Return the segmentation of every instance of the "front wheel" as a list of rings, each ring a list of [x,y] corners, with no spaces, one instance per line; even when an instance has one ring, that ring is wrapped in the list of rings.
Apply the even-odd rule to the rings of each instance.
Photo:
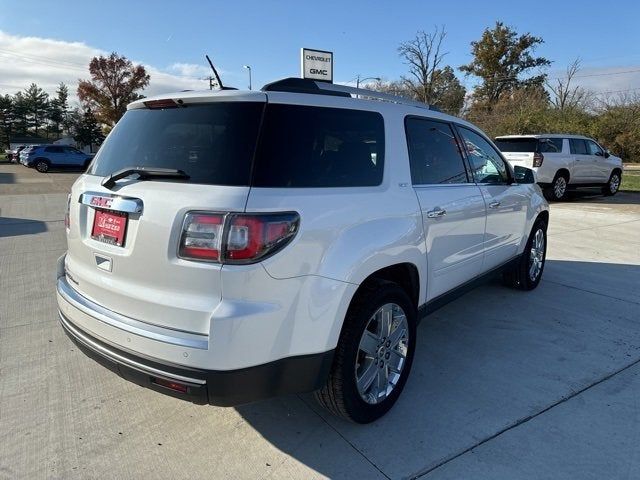
[[[369,423],[381,417],[394,405],[403,389],[411,368],[415,347],[417,310],[403,289],[391,282],[381,281],[359,291],[349,308],[335,354],[332,369],[325,386],[315,393],[318,402],[334,414],[357,423]]]
[[[525,249],[517,264],[509,270],[503,273],[503,278],[506,285],[521,290],[532,290],[537,287],[541,279],[544,268],[546,258],[547,240],[547,226],[545,220],[539,220],[535,223],[528,240]]]
[[[605,196],[611,196],[615,195],[618,191],[621,183],[621,178],[620,174],[617,170],[612,173],[608,182],[603,186],[602,191]]]

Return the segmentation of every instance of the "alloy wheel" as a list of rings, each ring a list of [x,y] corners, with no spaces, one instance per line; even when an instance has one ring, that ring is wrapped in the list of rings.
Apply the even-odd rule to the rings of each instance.
[[[609,184],[609,189],[612,194],[616,193],[620,185],[620,178],[617,174],[613,174],[611,177]]]
[[[542,270],[544,262],[545,250],[545,237],[543,229],[538,229],[536,232],[531,246],[529,262],[529,277],[532,282],[535,282]]]
[[[557,199],[559,199],[563,197],[566,191],[567,185],[565,177],[559,176],[554,183],[553,190],[554,188],[554,194]]]
[[[363,400],[370,404],[378,404],[387,398],[393,391],[397,385],[406,364],[409,342],[409,330],[406,314],[400,306],[394,303],[387,303],[381,307],[372,315],[367,324],[360,340],[355,366],[355,374],[358,392]]]

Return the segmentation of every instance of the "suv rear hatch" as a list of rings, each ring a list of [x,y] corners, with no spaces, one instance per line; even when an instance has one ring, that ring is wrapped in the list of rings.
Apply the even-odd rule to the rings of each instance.
[[[157,326],[204,335],[209,333],[211,315],[221,297],[221,268],[219,263],[190,261],[179,258],[178,249],[186,213],[199,210],[229,212],[244,212],[249,191],[251,166],[266,98],[262,93],[222,92],[204,97],[186,93],[180,100],[139,101],[133,104],[104,142],[87,173],[76,182],[71,193],[66,271],[70,285],[87,298],[121,315]],[[145,174],[132,173],[120,179],[107,181],[114,172],[141,167],[149,170]]]
[[[514,166],[518,165],[529,168],[533,168],[534,164],[534,156],[538,151],[538,139],[534,137],[519,137],[515,138],[496,138],[495,143],[501,151],[506,159]]]

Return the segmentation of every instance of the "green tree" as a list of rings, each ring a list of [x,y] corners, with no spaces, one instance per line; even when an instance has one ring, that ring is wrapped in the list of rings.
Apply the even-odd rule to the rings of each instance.
[[[626,162],[640,162],[640,95],[629,95],[611,99],[604,100],[601,108],[591,126],[591,133],[596,139]]]
[[[443,66],[443,62],[446,52],[442,52],[442,44],[446,36],[445,27],[436,27],[433,33],[418,32],[412,40],[402,43],[397,50],[409,68],[408,75],[402,76],[400,82],[389,86],[394,89],[398,89],[407,96],[431,105],[436,106],[448,113],[457,114],[462,108],[466,91],[450,66]]]
[[[526,77],[533,69],[538,69],[548,66],[551,62],[545,58],[532,56],[536,47],[544,42],[542,38],[534,36],[529,33],[518,35],[516,31],[500,22],[496,22],[495,28],[485,29],[480,40],[471,42],[473,59],[469,64],[460,67],[461,72],[481,78],[481,83],[474,90],[473,96],[474,100],[486,102],[489,107],[498,102],[501,96],[523,88],[543,86],[547,74],[542,74]]]
[[[491,105],[486,101],[475,101],[467,113],[466,118],[480,127],[491,136],[510,134],[528,134],[549,131],[550,108],[547,94],[542,87],[526,87],[513,91],[508,95],[503,95],[495,104]]]
[[[75,116],[76,125],[74,131],[74,138],[81,146],[89,146],[93,150],[93,145],[101,143],[105,138],[101,128],[96,118],[91,109],[86,109],[83,114]]]
[[[27,101],[22,92],[18,92],[13,97],[13,134],[16,135],[23,136],[28,134],[28,110]]]
[[[101,56],[93,58],[89,65],[91,80],[80,80],[77,91],[79,98],[86,108],[90,108],[94,112],[97,119],[100,123],[111,126],[115,125],[125,112],[129,103],[142,97],[139,92],[149,84],[150,77],[142,65],[135,65],[125,57],[119,55],[114,52],[107,57]]]
[[[56,97],[50,101],[49,106],[48,118],[50,122],[49,129],[50,132],[57,136],[61,135],[66,130],[68,130],[67,120],[68,112],[68,88],[64,83],[60,83],[56,92]]]
[[[32,83],[24,92],[21,99],[22,107],[25,110],[23,114],[26,121],[26,125],[27,129],[31,129],[36,137],[45,125],[49,108],[49,95],[43,89]]]
[[[14,123],[14,103],[12,97],[9,95],[0,95],[0,146],[8,148],[11,137],[13,133]]]

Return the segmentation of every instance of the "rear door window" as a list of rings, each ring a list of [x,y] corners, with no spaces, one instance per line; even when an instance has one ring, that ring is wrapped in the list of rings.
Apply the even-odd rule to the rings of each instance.
[[[267,107],[254,167],[253,185],[259,187],[345,187],[376,186],[382,183],[384,164],[384,125],[382,116],[375,112],[323,107],[271,104]]]
[[[576,154],[589,155],[588,151],[586,141],[582,139],[575,139],[571,138],[570,141],[570,149],[572,154]]]
[[[251,165],[255,149],[259,126],[264,106],[262,102],[217,102],[206,104],[191,104],[179,108],[157,109],[136,109],[127,111],[103,144],[91,165],[90,174],[105,176],[124,168],[140,166],[181,169],[190,176],[189,182],[205,184],[232,186],[249,186]]]
[[[405,121],[412,180],[413,185],[468,183],[468,178],[459,146],[451,126],[447,123],[425,119],[410,117]]]

